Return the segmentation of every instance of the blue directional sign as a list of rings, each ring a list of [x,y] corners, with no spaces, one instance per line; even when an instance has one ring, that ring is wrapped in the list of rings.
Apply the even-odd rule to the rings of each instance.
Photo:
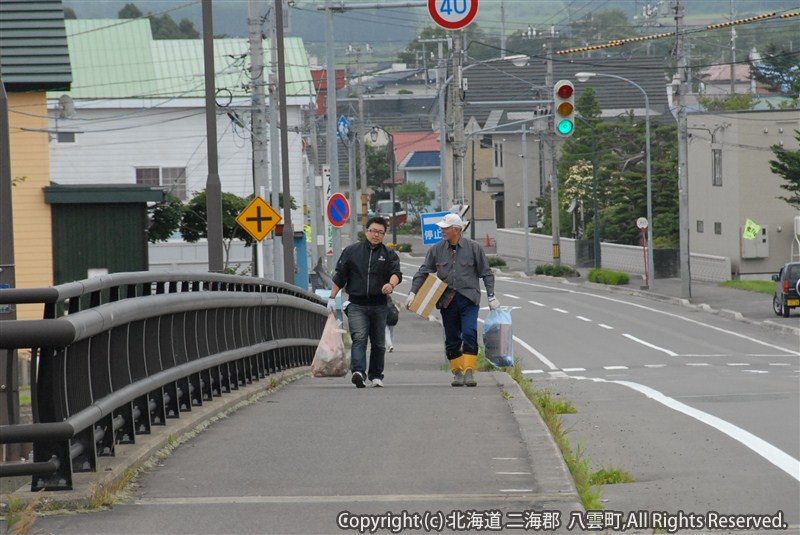
[[[349,141],[349,123],[346,117],[343,115],[337,120],[337,137],[345,142]]]
[[[429,245],[437,243],[442,240],[441,228],[436,224],[440,221],[448,214],[452,212],[438,212],[436,213],[425,213],[421,214],[422,232],[423,244]]]

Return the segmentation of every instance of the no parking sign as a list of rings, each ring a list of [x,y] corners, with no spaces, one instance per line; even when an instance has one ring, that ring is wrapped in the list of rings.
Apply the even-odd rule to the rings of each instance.
[[[350,215],[350,210],[349,203],[344,195],[340,193],[335,193],[330,198],[327,205],[327,217],[332,226],[339,228],[345,225],[346,222]]]

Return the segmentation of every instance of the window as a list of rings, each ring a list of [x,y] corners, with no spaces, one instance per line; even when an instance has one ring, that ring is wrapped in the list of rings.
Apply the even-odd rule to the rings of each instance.
[[[76,143],[76,137],[74,132],[58,132],[56,135],[56,139],[58,143]]]
[[[174,168],[162,168],[162,179],[161,184],[168,193],[182,200],[186,200],[186,168],[182,167],[176,167]]]
[[[155,186],[160,186],[160,169],[157,167],[153,168],[136,168],[136,183],[141,184]]]
[[[722,186],[722,149],[712,149],[712,186]]]
[[[163,187],[166,192],[182,200],[186,199],[186,167],[167,167],[163,168],[155,167],[142,167],[135,170],[137,184]]]
[[[696,221],[697,233],[703,233],[704,231],[704,222],[701,220]]]
[[[716,235],[721,235],[722,233],[722,231],[721,222],[715,222],[714,225],[714,231]]]

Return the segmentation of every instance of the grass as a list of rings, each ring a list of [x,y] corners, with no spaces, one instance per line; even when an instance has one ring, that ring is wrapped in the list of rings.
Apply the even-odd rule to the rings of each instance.
[[[771,295],[775,293],[775,281],[753,280],[730,280],[721,282],[720,286],[755,292]]]
[[[40,496],[35,496],[23,507],[19,498],[9,497],[6,508],[4,512],[6,521],[5,532],[11,535],[25,535],[30,532],[36,520],[36,509],[38,504],[41,500]]]
[[[30,386],[19,386],[19,400],[20,406],[30,406],[32,402],[30,392]]]

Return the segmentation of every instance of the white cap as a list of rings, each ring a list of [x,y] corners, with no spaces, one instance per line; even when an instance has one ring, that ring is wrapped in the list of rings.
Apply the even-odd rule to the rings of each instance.
[[[447,228],[456,226],[463,229],[463,222],[461,218],[457,214],[453,213],[447,213],[442,220],[436,223],[440,228]]]

